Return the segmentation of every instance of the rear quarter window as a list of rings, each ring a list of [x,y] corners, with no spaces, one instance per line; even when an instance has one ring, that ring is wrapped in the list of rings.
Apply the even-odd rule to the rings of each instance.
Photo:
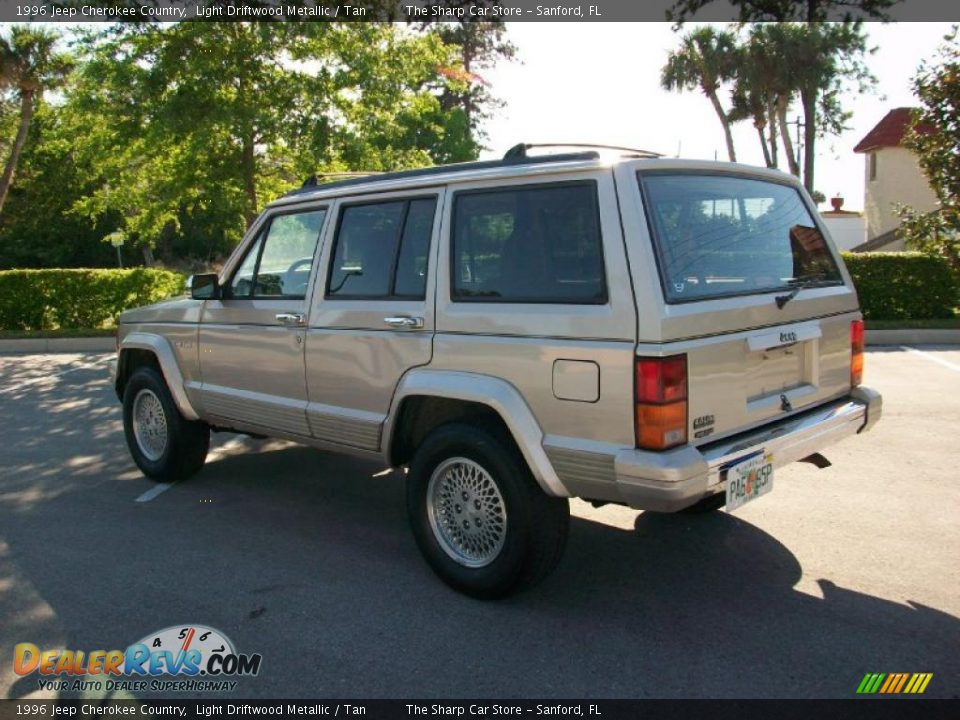
[[[797,189],[785,184],[737,176],[663,172],[638,174],[651,232],[655,243],[664,292],[668,302],[680,302],[732,295],[778,291],[798,285],[835,285],[843,282],[834,257]]]
[[[457,193],[455,198],[451,261],[452,278],[451,297],[456,302],[603,304],[607,299],[598,208],[596,182],[586,181]]]

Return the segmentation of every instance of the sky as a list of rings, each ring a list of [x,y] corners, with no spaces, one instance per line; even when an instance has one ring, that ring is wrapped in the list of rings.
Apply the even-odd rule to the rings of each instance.
[[[494,159],[519,142],[587,142],[635,147],[686,158],[727,160],[722,128],[708,100],[699,92],[672,93],[659,89],[659,75],[668,53],[680,43],[670,23],[546,23],[518,22],[508,24],[507,37],[517,46],[519,62],[504,62],[482,74],[494,93],[507,104],[485,123],[488,150],[481,157]],[[816,187],[829,198],[839,193],[845,198],[844,210],[863,210],[864,156],[853,152],[854,145],[892,108],[918,104],[909,86],[921,60],[932,57],[950,27],[950,23],[868,23],[866,27],[871,46],[878,48],[866,61],[879,83],[871,94],[850,93],[843,103],[853,115],[844,134],[817,141]],[[762,166],[763,157],[753,124],[746,122],[733,126],[738,161]],[[799,114],[795,110],[788,115],[791,121]]]

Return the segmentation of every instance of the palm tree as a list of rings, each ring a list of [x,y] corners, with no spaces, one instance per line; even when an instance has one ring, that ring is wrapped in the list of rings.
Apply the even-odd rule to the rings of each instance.
[[[737,73],[737,91],[752,100],[754,110],[761,105],[769,135],[769,153],[772,157],[772,167],[777,167],[777,135],[782,140],[790,171],[794,176],[800,176],[800,171],[787,122],[787,113],[794,96],[798,90],[795,70],[797,55],[806,52],[802,42],[797,41],[799,26],[787,23],[754,24],[741,56],[742,64]]]
[[[1,212],[13,181],[21,154],[25,144],[35,109],[45,92],[60,87],[74,65],[69,56],[56,51],[55,46],[59,36],[46,30],[24,26],[15,26],[11,31],[10,39],[0,38],[0,85],[4,90],[13,91],[20,103],[20,114],[18,130],[0,181],[0,208]]]
[[[718,91],[722,84],[734,78],[737,66],[736,36],[733,32],[716,30],[709,27],[702,27],[691,32],[683,37],[680,48],[671,52],[661,72],[661,86],[668,91],[679,90],[700,90],[710,101],[723,127],[729,159],[736,162],[736,155],[730,127],[731,122],[719,99]]]

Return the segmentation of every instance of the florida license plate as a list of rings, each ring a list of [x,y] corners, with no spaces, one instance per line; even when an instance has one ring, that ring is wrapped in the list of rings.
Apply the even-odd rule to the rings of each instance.
[[[745,504],[771,491],[773,486],[773,455],[760,453],[730,467],[727,472],[726,499],[726,511],[733,511]]]

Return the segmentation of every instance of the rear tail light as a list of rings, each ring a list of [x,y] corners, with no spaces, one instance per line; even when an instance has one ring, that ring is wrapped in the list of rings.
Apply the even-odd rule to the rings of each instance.
[[[688,395],[687,356],[683,354],[662,358],[638,358],[636,362],[635,419],[636,447],[651,450],[664,450],[687,442]]]
[[[850,374],[851,386],[855,387],[861,384],[862,380],[864,363],[864,324],[863,320],[854,320],[851,324],[850,337],[851,335],[851,365]]]

